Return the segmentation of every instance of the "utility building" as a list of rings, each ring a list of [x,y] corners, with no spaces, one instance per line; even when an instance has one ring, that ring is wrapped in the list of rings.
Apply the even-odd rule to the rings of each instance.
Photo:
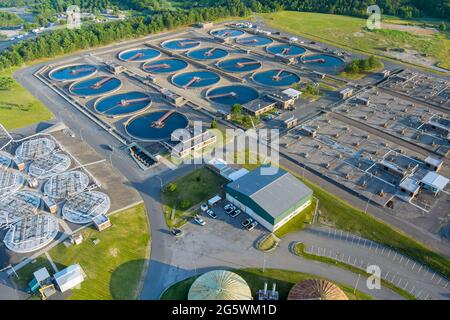
[[[253,171],[230,183],[225,187],[227,200],[234,204],[249,215],[267,229],[273,232],[282,226],[310,205],[312,201],[313,191],[292,175],[283,169],[278,168],[278,172],[274,174],[267,174],[263,169],[269,167],[259,167]]]

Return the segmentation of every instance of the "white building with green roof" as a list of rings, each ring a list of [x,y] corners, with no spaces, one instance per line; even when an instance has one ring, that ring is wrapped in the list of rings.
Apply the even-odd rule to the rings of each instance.
[[[279,168],[277,173],[268,175],[260,167],[230,183],[225,187],[227,200],[234,204],[266,228],[272,232],[278,229],[300,213],[312,203],[313,191],[305,185],[298,179],[283,169]]]

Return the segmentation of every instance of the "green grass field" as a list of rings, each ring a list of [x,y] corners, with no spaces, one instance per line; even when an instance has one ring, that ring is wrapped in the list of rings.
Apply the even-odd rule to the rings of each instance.
[[[385,54],[387,49],[408,49],[415,50],[419,53],[432,57],[438,60],[438,65],[444,68],[450,69],[450,40],[443,32],[432,35],[420,35],[398,30],[385,29],[370,31],[366,30],[366,19],[345,16],[314,13],[283,11],[273,13],[261,14],[262,18],[271,26],[289,32],[301,35],[322,42],[365,54],[373,54],[384,58],[389,57]],[[391,19],[390,23],[401,20],[399,19],[395,20]],[[415,65],[413,62],[403,62]]]
[[[221,193],[221,186],[227,182],[227,180],[207,168],[200,168],[175,181],[176,188],[174,191],[164,190],[161,193],[163,204],[163,210],[165,214],[166,222],[169,227],[179,227],[188,221],[196,212],[186,212],[189,208],[207,200],[216,194]],[[170,220],[173,208],[175,208],[174,220]],[[183,209],[183,201],[187,201],[186,203],[187,207]]]
[[[138,299],[139,284],[144,266],[150,255],[150,239],[147,215],[144,205],[139,205],[116,214],[111,217],[112,227],[102,232],[98,232],[92,228],[88,228],[82,231],[84,239],[83,243],[77,246],[73,245],[69,247],[61,244],[49,251],[49,254],[59,270],[69,265],[79,263],[87,275],[87,279],[82,283],[80,289],[74,289],[70,299],[79,300]],[[20,278],[17,282],[18,286],[22,288],[32,279],[32,273],[42,266],[46,266],[50,273],[54,273],[47,259],[43,255],[33,264],[29,264],[18,272]],[[96,245],[92,244],[94,239],[101,241]]]
[[[273,269],[266,269],[264,273],[262,269],[252,268],[248,268],[244,269],[238,269],[232,271],[243,277],[250,287],[254,298],[257,296],[257,291],[264,288],[264,282],[268,282],[269,288],[271,288],[272,283],[276,282],[280,300],[286,300],[289,292],[293,285],[303,280],[314,278],[323,278],[318,276],[310,274],[287,270]],[[195,276],[179,282],[167,289],[161,297],[161,300],[186,300],[188,295],[189,288],[198,276]],[[354,295],[353,289],[345,285],[337,284],[351,300],[368,300],[373,299],[368,295],[357,290]]]
[[[15,80],[11,90],[0,90],[0,123],[8,130],[16,129],[40,122],[50,120],[53,116],[51,112],[38,100],[19,84]],[[12,73],[17,69],[12,69],[3,73],[2,76],[6,76],[11,77]]]

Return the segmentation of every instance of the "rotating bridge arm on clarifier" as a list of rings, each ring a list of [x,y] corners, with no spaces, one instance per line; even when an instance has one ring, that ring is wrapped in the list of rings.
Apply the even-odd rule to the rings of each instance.
[[[289,54],[289,53],[292,49],[292,46],[291,46],[287,48],[284,48],[281,53],[284,55]]]
[[[238,68],[243,68],[244,66],[255,65],[260,63],[257,61],[248,61],[246,62],[237,62],[236,65]]]
[[[208,98],[213,99],[217,98],[230,97],[235,97],[238,95],[234,92],[227,92],[229,93],[224,93],[208,96]]]
[[[135,59],[143,57],[145,55],[141,52],[139,52],[135,54],[126,61],[134,61]]]
[[[69,72],[72,74],[77,74],[83,72],[87,72],[92,71],[95,69],[93,68],[82,68],[78,69],[74,69]]]
[[[257,39],[244,39],[237,41],[242,44],[247,43],[254,43],[258,41]]]
[[[200,81],[202,79],[198,77],[193,77],[188,83],[183,86],[183,89],[187,89],[188,88],[193,84]]]
[[[318,59],[305,60],[301,60],[303,64],[304,63],[317,63],[315,62],[321,63],[325,63],[325,59],[321,58],[316,58]]]
[[[134,103],[147,101],[150,99],[147,97],[143,98],[129,99],[122,99],[119,104],[121,106],[128,106],[129,104]]]
[[[282,79],[281,75],[283,75],[281,74],[285,71],[284,69],[280,69],[277,73],[277,74],[273,76],[273,80],[276,81],[278,81]]]
[[[170,67],[170,65],[168,64],[163,63],[161,64],[151,65],[145,66],[145,69],[148,70],[150,69],[154,71],[157,70],[162,69],[166,69]]]
[[[105,84],[113,79],[113,77],[105,76],[107,77],[105,77],[97,82],[90,86],[92,89],[96,89],[100,88]]]
[[[179,41],[179,46],[183,47],[187,45],[192,45],[198,43],[195,41],[186,41],[182,42],[184,41]]]
[[[204,55],[207,56],[211,56],[217,48],[212,48],[206,52],[205,53]]]
[[[157,120],[152,123],[152,126],[157,128],[161,128],[164,127],[164,123],[174,112],[175,114],[175,110],[171,110],[167,112]]]

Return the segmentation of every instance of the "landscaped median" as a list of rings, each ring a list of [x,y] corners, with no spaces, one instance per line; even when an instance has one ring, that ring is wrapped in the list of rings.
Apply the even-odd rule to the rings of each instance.
[[[166,185],[161,191],[161,196],[163,203],[163,209],[165,216],[167,225],[171,228],[175,228],[180,227],[194,217],[198,208],[202,202],[206,202],[210,198],[216,194],[220,194],[222,186],[228,181],[206,167],[202,167]]]
[[[91,227],[84,229],[82,233],[84,240],[80,245],[72,245],[67,247],[62,243],[48,252],[56,267],[60,270],[72,264],[79,263],[86,274],[86,278],[79,289],[74,289],[70,299],[79,300],[139,299],[141,280],[145,267],[150,255],[150,230],[145,206],[141,204],[110,216],[112,227],[101,232],[97,231]],[[28,264],[17,272],[20,278],[16,282],[18,287],[24,289],[33,277],[33,273],[44,265],[52,275],[54,271],[48,259],[43,254],[33,263]]]
[[[264,288],[264,283],[267,282],[269,289],[271,288],[273,283],[276,283],[276,289],[279,293],[279,299],[285,301],[291,288],[297,283],[303,280],[314,278],[315,279],[325,279],[325,278],[310,274],[290,270],[272,269],[246,268],[242,269],[230,270],[242,277],[247,283],[251,289],[253,298],[256,299],[259,290]],[[189,289],[192,284],[200,275],[198,275],[186,279],[174,284],[165,291],[161,296],[161,300],[186,300],[188,295]],[[344,291],[344,292],[350,300],[371,300],[372,297],[348,286],[336,283],[337,286]]]
[[[340,268],[348,270],[354,273],[360,274],[367,277],[371,275],[363,270],[353,266],[331,258],[327,257],[320,256],[309,253],[305,251],[305,244],[300,242],[293,245],[292,248],[293,253],[304,258],[317,261],[336,266]],[[381,283],[384,287],[388,288],[397,293],[403,297],[410,300],[416,300],[415,296],[385,280],[381,278]]]

